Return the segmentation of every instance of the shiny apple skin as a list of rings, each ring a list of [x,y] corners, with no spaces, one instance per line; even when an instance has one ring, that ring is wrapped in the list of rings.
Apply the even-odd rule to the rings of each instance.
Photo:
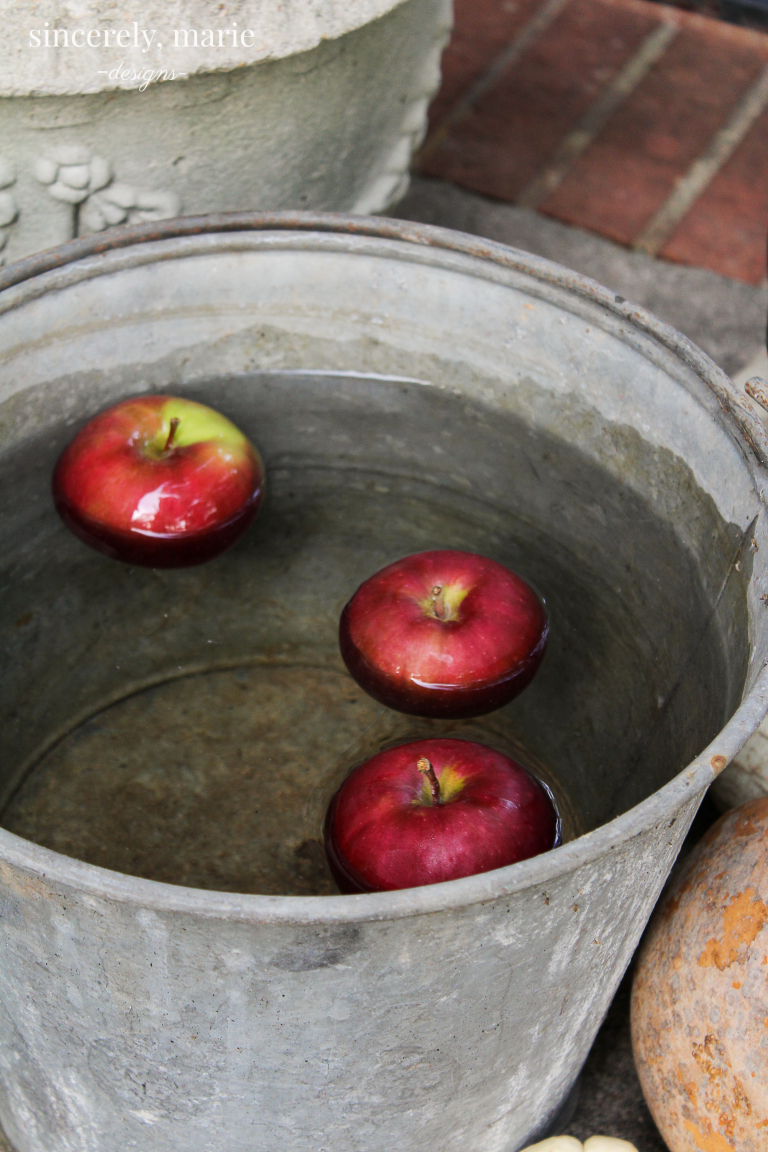
[[[509,756],[479,743],[451,738],[435,738],[410,742],[379,753],[353,770],[331,800],[325,820],[325,847],[331,871],[341,891],[346,894],[407,888],[442,882],[503,867],[554,848],[561,842],[561,822],[550,790]],[[423,756],[431,763],[443,793],[442,803],[433,804],[428,784],[416,765]]]
[[[80,430],[58,459],[52,479],[53,501],[66,526],[85,543],[112,558],[131,564],[159,568],[185,567],[203,563],[221,554],[241,537],[258,513],[265,487],[264,467],[258,451],[229,420],[206,406],[190,400],[155,394],[128,399],[97,415]],[[168,453],[163,452],[173,418],[179,421]]]
[[[548,619],[543,601],[520,576],[496,562],[476,554],[448,549],[410,555],[384,568],[363,583],[342,611],[339,629],[340,652],[351,675],[368,694],[390,708],[404,713],[435,718],[467,718],[486,714],[507,704],[530,683],[544,656],[548,635]],[[438,619],[425,607],[434,588],[455,589],[456,611],[449,619]]]

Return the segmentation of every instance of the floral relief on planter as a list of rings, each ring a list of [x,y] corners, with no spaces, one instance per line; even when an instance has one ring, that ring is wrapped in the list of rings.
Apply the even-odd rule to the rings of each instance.
[[[10,231],[18,216],[19,212],[17,203],[11,189],[16,182],[16,173],[14,164],[0,156],[0,266],[4,263],[5,259],[2,251],[7,242]]]
[[[39,183],[47,186],[49,195],[56,200],[72,206],[72,237],[100,231],[119,224],[158,220],[178,215],[181,209],[181,199],[175,192],[163,190],[144,190],[122,182],[115,181],[112,163],[104,157],[92,154],[89,149],[78,145],[62,145],[39,157],[34,166],[34,174]]]

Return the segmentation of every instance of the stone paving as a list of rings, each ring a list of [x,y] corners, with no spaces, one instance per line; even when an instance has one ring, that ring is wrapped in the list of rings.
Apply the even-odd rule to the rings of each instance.
[[[765,237],[768,230],[768,34],[644,0],[456,0],[454,35],[443,56],[443,85],[431,108],[430,131],[417,159],[417,171],[539,212],[664,259],[702,268],[757,286],[766,275]]]
[[[730,375],[736,375],[764,350],[768,291],[765,281],[756,286],[697,267],[688,267],[633,251],[586,230],[565,225],[534,210],[473,193],[448,182],[415,175],[407,196],[393,212],[399,217],[450,228],[493,239],[556,261],[587,275],[651,311],[696,342]]]

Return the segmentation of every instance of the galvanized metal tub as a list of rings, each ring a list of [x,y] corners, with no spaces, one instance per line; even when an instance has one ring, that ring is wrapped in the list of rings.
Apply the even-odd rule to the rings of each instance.
[[[512,1152],[544,1131],[568,1094],[704,791],[766,714],[766,431],[748,402],[712,362],[680,335],[612,293],[547,261],[459,234],[385,220],[278,214],[195,218],[79,241],[6,269],[0,280],[0,483],[2,818],[0,833],[0,1121],[19,1152],[298,1149]],[[369,703],[343,673],[334,636],[340,607],[362,578],[395,555],[440,544],[475,549],[512,565],[543,591],[552,614],[551,648],[536,680],[517,701],[487,720],[447,727],[516,750],[555,783],[570,821],[571,840],[554,852],[490,874],[404,892],[348,897],[330,894],[318,841],[323,805],[338,778],[361,752],[425,728]],[[52,462],[79,422],[118,397],[141,390],[182,392],[219,406],[260,444],[270,474],[270,501],[250,534],[224,558],[194,570],[163,573],[127,568],[88,551],[59,524],[47,493]]]

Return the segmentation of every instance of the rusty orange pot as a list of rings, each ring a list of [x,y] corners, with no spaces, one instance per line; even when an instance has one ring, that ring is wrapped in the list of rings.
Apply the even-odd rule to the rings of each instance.
[[[632,1037],[636,1064],[648,1105],[671,1152],[763,1152],[768,1146],[768,798],[760,798],[728,813],[710,830],[681,869],[656,912],[640,952],[632,996]]]

